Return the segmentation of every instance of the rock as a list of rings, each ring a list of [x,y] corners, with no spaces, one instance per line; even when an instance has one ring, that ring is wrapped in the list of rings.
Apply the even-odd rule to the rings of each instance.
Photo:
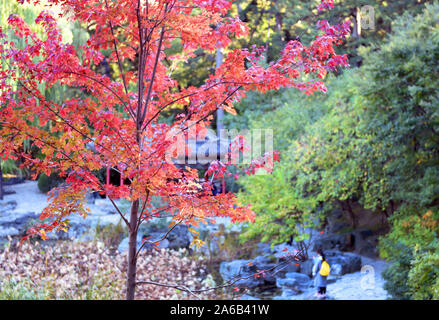
[[[169,249],[173,249],[188,248],[191,242],[189,236],[189,234],[188,227],[183,225],[179,225],[174,228],[166,238],[169,242],[168,247]]]
[[[348,230],[352,229],[352,226],[350,222],[346,219],[345,215],[342,210],[334,209],[328,216],[327,223],[328,221],[327,232],[330,234],[335,234],[343,231],[344,230]]]
[[[37,214],[34,212],[28,212],[26,213],[19,213],[17,214],[14,222],[17,226],[22,227],[26,227],[27,224],[32,220],[39,219],[39,214]]]
[[[302,273],[308,276],[312,276],[312,270],[314,263],[315,262],[311,259],[307,259],[307,260],[299,262],[298,263],[300,266],[300,273]]]
[[[330,274],[333,275],[343,275],[343,266],[341,264],[337,263],[331,263],[330,266]]]
[[[276,257],[280,259],[284,259],[295,252],[296,248],[290,245],[283,243],[284,244],[279,244],[274,246],[273,248],[273,252]]]
[[[354,232],[355,246],[355,251],[362,255],[375,258],[378,257],[377,242],[378,244],[378,235],[374,234],[373,230],[367,229],[359,230]]]
[[[170,244],[168,240],[167,239],[163,239],[162,242],[161,240],[158,246],[159,249],[165,249],[169,248],[169,244]]]
[[[277,275],[274,275],[276,265],[275,261],[268,255],[264,255],[266,256],[259,256],[252,260],[252,263],[256,266],[257,270],[261,271],[264,270],[266,271],[263,276],[265,284],[275,284]]]
[[[342,255],[348,259],[349,269],[349,273],[360,271],[362,266],[362,260],[361,256],[350,252],[346,252]]]
[[[18,235],[25,232],[27,228],[31,226],[31,221],[37,219],[38,219],[39,215],[32,212],[13,212],[3,213],[0,217],[0,226],[3,230],[1,237]]]
[[[361,245],[356,246],[356,251],[361,255],[367,256],[368,257],[372,257],[374,258],[379,256],[379,253],[376,245],[373,244],[368,241],[363,241],[361,244]]]
[[[278,299],[275,300],[296,300],[298,295],[301,293],[295,290],[284,288],[282,291],[282,295],[276,298]]]
[[[22,178],[13,177],[11,178],[6,179],[8,180],[3,181],[3,184],[6,185],[10,185],[19,184],[24,182],[26,181]]]
[[[271,246],[270,244],[264,243],[259,243],[257,244],[256,253],[259,255],[267,255],[272,253]]]
[[[260,270],[257,265],[254,264],[252,260],[235,260],[228,262],[222,262],[220,265],[220,269],[219,271],[224,281],[228,281],[238,277],[242,277],[246,279],[241,279],[234,284],[237,286],[250,288],[254,288],[264,284],[265,282],[264,277],[254,277],[254,274]]]
[[[189,248],[191,241],[189,233],[187,226],[183,225],[178,225],[171,231],[165,239],[160,242],[159,248],[167,248],[175,250],[182,248]],[[142,234],[144,237],[148,237],[151,241],[155,241],[161,239],[165,235],[168,230],[167,227],[160,230],[158,228],[150,227],[152,228],[147,228],[143,230]]]
[[[0,214],[7,214],[11,211],[15,209],[17,206],[17,202],[13,200],[11,201],[0,200]]]
[[[311,285],[311,278],[304,274],[296,272],[290,272],[285,274],[285,278],[277,278],[276,282],[276,286],[280,288],[284,291],[288,289],[289,291],[285,294],[288,296],[295,295],[299,294],[308,289]]]
[[[282,276],[283,278],[285,274],[289,272],[300,272],[300,262],[296,261],[290,261],[287,265],[283,264],[279,264],[279,268],[276,269],[276,270],[278,274],[282,274]]]
[[[344,253],[336,251],[327,251],[327,260],[330,265],[331,269],[331,275],[340,276],[349,273],[360,271],[362,265],[361,256],[357,255],[353,253],[346,252]]]
[[[19,235],[19,230],[13,227],[0,227],[0,238],[5,238],[9,236],[15,236]]]
[[[343,250],[348,250],[352,245],[352,236],[349,232],[348,234],[337,234],[327,235],[319,238],[315,240],[313,246],[312,251],[315,251],[320,248],[324,250],[325,251],[335,249],[345,251]]]
[[[330,274],[327,278],[327,283],[329,284],[334,283],[341,277],[339,276],[335,276],[337,275]]]

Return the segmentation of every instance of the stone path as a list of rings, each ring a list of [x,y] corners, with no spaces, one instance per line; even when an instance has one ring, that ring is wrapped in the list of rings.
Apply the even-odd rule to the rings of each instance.
[[[333,282],[328,283],[327,290],[327,300],[388,300],[390,297],[384,287],[385,282],[381,274],[387,268],[388,263],[382,260],[368,258],[363,256],[362,259],[362,271],[347,274],[340,276]],[[317,288],[312,288],[301,294],[293,297],[294,300],[318,300],[315,294]]]
[[[15,209],[16,212],[31,212],[40,213],[44,208],[47,204],[47,195],[40,192],[38,188],[37,181],[26,181],[22,183],[9,186],[5,186],[5,189],[10,190],[16,192],[13,194],[9,194],[5,195],[4,200],[9,201],[13,200],[17,202],[17,206]]]
[[[38,188],[37,181],[26,181],[23,183],[17,184],[5,187],[8,189],[16,193],[5,195],[3,202],[4,201],[16,201],[17,205],[15,209],[9,214],[13,215],[17,215],[21,213],[32,212],[39,214],[48,204],[48,198],[47,194],[41,193]],[[69,237],[73,236],[76,237],[75,227],[80,228],[84,230],[88,227],[95,227],[99,222],[99,225],[104,226],[108,224],[116,224],[120,221],[120,217],[109,200],[103,199],[96,199],[94,204],[87,204],[86,206],[90,208],[90,214],[85,218],[77,214],[73,214],[70,216],[70,220],[72,228],[69,229]]]
[[[381,274],[387,267],[389,264],[384,261],[371,259],[366,257],[362,257],[363,266],[362,271],[344,275],[338,279],[333,283],[328,284],[327,290],[328,296],[336,300],[386,300],[390,297],[384,287],[384,280]]]

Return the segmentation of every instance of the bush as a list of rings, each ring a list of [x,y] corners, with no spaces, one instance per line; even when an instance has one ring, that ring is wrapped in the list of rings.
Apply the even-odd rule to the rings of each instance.
[[[0,282],[0,300],[42,300],[47,299],[50,295],[50,293],[43,290],[37,290],[30,281],[25,280],[18,282],[12,278],[11,279],[7,279]]]
[[[104,243],[106,247],[112,249],[116,249],[119,244],[124,237],[128,236],[128,232],[126,226],[122,223],[122,219],[115,225],[110,223],[102,228],[98,222],[95,229],[95,239]]]
[[[43,193],[47,193],[52,189],[60,185],[63,181],[56,173],[53,173],[49,176],[43,173],[39,176],[38,181],[38,186],[39,190]]]
[[[413,299],[422,300],[439,299],[439,243],[437,240],[426,248],[415,248],[414,258],[408,277],[408,283],[411,289]]]
[[[410,292],[410,288],[407,282],[408,275],[411,267],[411,263],[413,259],[412,249],[406,246],[402,245],[398,245],[399,255],[395,256],[394,260],[392,265],[385,270],[382,274],[383,277],[386,282],[384,288],[392,297],[394,299],[402,300],[406,300],[411,298]]]
[[[431,299],[439,297],[436,292],[438,284],[436,283],[439,273],[438,266],[433,264],[438,258],[437,254],[439,251],[438,244],[439,220],[433,211],[428,211],[423,214],[418,214],[419,210],[414,207],[404,207],[391,217],[392,226],[392,230],[385,238],[381,239],[379,244],[381,256],[393,262],[393,263],[388,269],[384,271],[383,276],[386,281],[385,288],[395,299]]]

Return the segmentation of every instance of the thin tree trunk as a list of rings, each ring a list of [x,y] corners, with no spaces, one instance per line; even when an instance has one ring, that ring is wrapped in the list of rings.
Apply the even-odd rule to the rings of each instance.
[[[136,256],[137,248],[137,224],[139,205],[139,201],[137,200],[132,203],[131,207],[129,235],[128,263],[127,278],[126,300],[134,300],[135,296],[136,284],[136,278],[137,260]]]
[[[361,14],[359,6],[358,8],[357,6],[352,14],[353,18],[354,16],[353,23],[354,25],[353,32],[352,36],[358,40],[361,36],[362,31],[361,20]]]

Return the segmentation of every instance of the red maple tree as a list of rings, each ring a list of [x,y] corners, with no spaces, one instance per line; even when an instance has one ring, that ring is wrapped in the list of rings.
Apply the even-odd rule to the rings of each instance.
[[[88,215],[82,203],[87,192],[96,191],[108,197],[129,229],[129,244],[126,299],[134,299],[136,284],[136,263],[139,250],[136,240],[140,224],[165,214],[173,216],[169,231],[182,222],[192,227],[215,217],[231,217],[233,221],[253,221],[254,214],[249,207],[237,205],[234,193],[212,194],[211,180],[200,181],[197,170],[176,165],[166,158],[175,132],[185,132],[194,123],[200,128],[208,128],[216,110],[220,108],[233,113],[233,104],[241,100],[250,89],[264,92],[285,87],[295,87],[308,93],[327,90],[322,82],[327,72],[341,66],[347,66],[347,58],[336,54],[334,49],[349,31],[349,24],[334,28],[326,22],[318,25],[323,32],[307,47],[298,41],[289,41],[278,60],[265,67],[259,62],[262,52],[259,48],[228,50],[222,65],[199,87],[182,87],[172,76],[171,68],[179,67],[200,48],[209,52],[228,47],[234,37],[245,37],[248,29],[240,20],[227,14],[233,1],[218,0],[47,0],[48,4],[61,7],[71,20],[95,26],[95,31],[79,50],[63,40],[55,18],[47,11],[42,12],[35,21],[45,30],[46,37],[40,39],[18,15],[11,15],[8,20],[10,28],[27,43],[23,49],[19,49],[0,32],[0,106],[0,131],[1,155],[2,159],[24,157],[25,165],[33,169],[35,174],[56,172],[66,178],[66,185],[51,193],[50,203],[41,213],[41,218],[51,222],[37,224],[28,234],[45,238],[47,232],[67,229],[69,214]],[[60,103],[48,100],[41,91],[41,84],[49,88],[56,83],[85,91],[86,97],[81,99],[70,99]],[[117,168],[130,183],[119,186],[102,184],[94,173],[104,167]],[[118,67],[119,80],[94,71],[104,58],[103,50],[113,50],[107,60]],[[184,105],[186,112],[178,115],[170,125],[160,120],[160,114],[176,105]],[[36,157],[22,152],[23,141],[29,140],[39,149],[42,156]],[[125,198],[132,204],[128,214],[121,212],[114,199]],[[167,50],[174,41],[179,41],[183,50],[178,54],[169,54]],[[161,197],[166,205],[159,208],[153,206],[151,200],[153,196]],[[228,165],[215,163],[208,172],[213,174]],[[321,9],[333,6],[331,1],[322,1]],[[127,60],[134,66],[134,70],[124,70]],[[25,0],[37,4],[39,0]],[[162,238],[150,242],[157,244]],[[14,86],[7,79],[15,81]]]

